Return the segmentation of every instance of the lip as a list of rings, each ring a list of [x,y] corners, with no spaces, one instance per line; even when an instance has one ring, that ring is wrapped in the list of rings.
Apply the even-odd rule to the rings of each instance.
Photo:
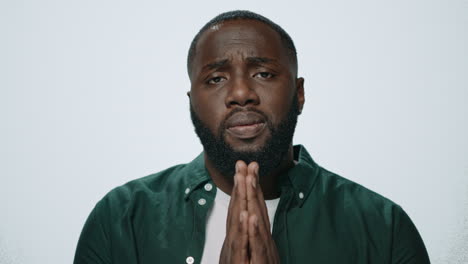
[[[266,126],[266,122],[262,115],[254,112],[238,112],[227,119],[226,124],[227,132],[233,136],[240,139],[249,139],[254,138],[262,133]]]

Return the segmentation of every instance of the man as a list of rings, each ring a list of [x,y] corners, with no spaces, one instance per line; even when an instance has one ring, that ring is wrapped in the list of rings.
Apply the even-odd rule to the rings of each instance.
[[[295,47],[290,37],[282,28],[260,15],[246,11],[235,11],[221,14],[206,24],[195,37],[189,51],[187,67],[191,85],[189,96],[192,121],[205,151],[189,164],[179,165],[158,173],[128,183],[111,191],[95,206],[84,227],[76,250],[75,263],[300,263],[430,263],[423,242],[411,220],[400,207],[389,200],[359,185],[323,169],[314,162],[303,146],[292,146],[292,140],[297,119],[304,105],[304,78],[297,78],[297,61]]]

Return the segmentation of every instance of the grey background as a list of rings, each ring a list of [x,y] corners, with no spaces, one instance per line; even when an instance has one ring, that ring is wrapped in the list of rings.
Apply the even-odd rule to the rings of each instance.
[[[399,203],[415,222],[425,242],[433,263],[468,263],[468,223],[468,0],[356,1],[234,1],[228,4],[217,1],[10,1],[0,0],[0,9],[0,263],[70,263],[83,223],[96,202],[111,189],[128,181],[166,168],[175,164],[188,162],[202,150],[190,122],[186,92],[189,88],[185,65],[186,53],[192,37],[203,24],[220,12],[235,9],[250,9],[271,18],[289,32],[297,45],[301,74],[306,80],[306,104],[298,126],[294,142],[305,145],[318,163]]]

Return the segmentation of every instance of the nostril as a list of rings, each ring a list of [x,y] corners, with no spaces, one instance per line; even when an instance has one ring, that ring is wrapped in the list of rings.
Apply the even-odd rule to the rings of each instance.
[[[256,100],[251,99],[248,99],[244,100],[233,100],[229,101],[229,105],[234,106],[243,106],[251,104],[255,104]]]
[[[246,100],[245,104],[254,104],[255,102],[255,100],[251,99],[247,99],[249,100]]]

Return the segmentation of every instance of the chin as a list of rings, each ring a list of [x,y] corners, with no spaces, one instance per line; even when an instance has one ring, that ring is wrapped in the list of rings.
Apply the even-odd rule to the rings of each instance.
[[[232,140],[234,141],[228,140],[226,141],[232,150],[239,153],[250,153],[262,151],[266,145],[266,143],[267,139],[255,138],[254,139],[236,140]]]
[[[239,153],[248,153],[257,152],[261,151],[263,146],[260,146],[248,144],[247,145],[239,146],[231,146],[232,150]]]

